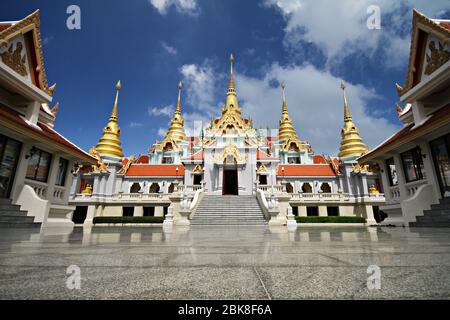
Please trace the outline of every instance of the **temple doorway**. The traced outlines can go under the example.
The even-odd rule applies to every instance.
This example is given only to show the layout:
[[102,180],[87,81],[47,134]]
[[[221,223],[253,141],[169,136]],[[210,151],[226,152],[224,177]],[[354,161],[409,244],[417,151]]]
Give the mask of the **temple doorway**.
[[238,173],[237,168],[233,168],[227,169],[224,168],[223,173],[223,186],[222,191],[223,189],[223,195],[238,195]]

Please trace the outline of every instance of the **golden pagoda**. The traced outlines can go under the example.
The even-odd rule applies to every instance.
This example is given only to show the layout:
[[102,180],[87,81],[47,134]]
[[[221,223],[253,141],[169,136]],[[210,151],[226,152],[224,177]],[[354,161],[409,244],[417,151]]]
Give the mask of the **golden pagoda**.
[[346,88],[344,80],[341,83],[341,89],[343,90],[344,104],[344,126],[341,131],[341,144],[339,154],[338,153],[339,158],[355,158],[360,156],[368,152],[367,146],[363,143],[362,139],[359,134],[359,131],[352,119],[349,109],[347,101],[345,89]]
[[243,119],[241,115],[241,111],[238,104],[237,94],[236,93],[233,75],[233,69],[234,57],[232,53],[230,55],[230,79],[229,86],[227,92],[226,100],[225,104],[222,109],[222,116],[215,125],[216,130],[222,133],[226,133],[229,129],[233,130],[237,130],[238,132],[242,133],[250,128],[250,121],[247,119]]
[[283,83],[281,83],[282,93],[282,114],[279,122],[279,126],[278,139],[281,141],[287,142],[288,141],[292,141],[298,143],[298,138],[295,129],[294,129],[292,120],[289,115],[286,100],[285,93],[285,89],[286,85],[283,81]]
[[170,126],[163,141],[162,146],[165,146],[166,142],[173,142],[178,143],[181,141],[185,141],[186,137],[184,129],[184,121],[181,112],[181,98],[182,82],[180,81],[178,85],[178,97],[176,109],[170,123]]
[[120,79],[116,85],[116,95],[114,104],[113,109],[111,115],[107,124],[103,130],[103,134],[95,148],[98,153],[102,159],[112,161],[120,162],[123,156],[123,154],[120,139],[120,129],[118,125],[118,103],[119,91],[121,88],[121,84]]

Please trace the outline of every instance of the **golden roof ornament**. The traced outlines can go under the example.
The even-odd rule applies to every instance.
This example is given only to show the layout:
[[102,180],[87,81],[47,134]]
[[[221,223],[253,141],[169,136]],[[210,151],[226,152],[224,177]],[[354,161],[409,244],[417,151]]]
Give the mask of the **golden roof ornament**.
[[[298,146],[300,144],[295,130],[293,126],[293,122],[289,115],[286,101],[285,92],[286,85],[283,81],[280,85],[282,90],[282,114],[279,122],[279,126],[278,139],[285,142],[290,141]],[[290,143],[285,147],[289,147]]]
[[227,91],[227,95],[225,107],[224,112],[231,112],[236,113],[240,115],[241,113],[238,104],[237,96],[235,88],[234,78],[233,75],[233,70],[234,56],[231,52],[230,57],[230,76],[229,87]]
[[59,109],[59,102],[57,102],[51,110],[50,110],[54,117],[56,117],[58,109]]
[[175,146],[179,141],[184,141],[186,137],[184,129],[184,120],[181,113],[181,92],[183,85],[181,81],[178,84],[178,98],[176,108],[173,116],[171,120],[169,128],[163,141],[160,146],[164,147],[167,142],[175,142]]
[[396,110],[398,115],[400,115],[403,111],[403,110],[397,102],[396,106]]
[[341,131],[341,144],[339,154],[338,153],[339,158],[347,158],[358,157],[368,152],[367,146],[363,143],[362,139],[359,134],[359,131],[352,119],[352,117],[348,106],[346,94],[345,90],[346,86],[344,81],[341,81],[341,89],[343,90],[344,104],[344,126]]
[[121,84],[120,79],[116,85],[116,94],[112,112],[107,124],[103,130],[103,134],[95,148],[102,159],[107,160],[110,162],[121,162],[123,155],[120,139],[120,129],[118,123],[118,102],[119,92],[121,88]]

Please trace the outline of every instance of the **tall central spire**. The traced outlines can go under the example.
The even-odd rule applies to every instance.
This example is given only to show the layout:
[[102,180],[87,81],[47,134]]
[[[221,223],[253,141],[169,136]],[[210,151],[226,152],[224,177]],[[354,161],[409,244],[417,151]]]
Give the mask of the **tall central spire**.
[[184,129],[184,120],[181,113],[181,91],[183,86],[181,80],[178,84],[178,98],[176,108],[168,130],[164,141],[172,140],[176,142],[184,141],[186,137]]
[[241,114],[238,103],[235,87],[233,75],[233,70],[234,56],[231,52],[230,57],[230,78],[229,87],[227,91],[227,95],[225,107],[223,110],[223,113],[228,111],[229,112],[235,112],[239,114],[240,115]]
[[345,159],[350,159],[356,158],[368,152],[367,146],[363,143],[362,139],[359,134],[359,130],[358,129],[353,121],[348,105],[345,89],[346,89],[345,81],[341,81],[341,89],[343,90],[344,108],[344,126],[341,131],[341,143],[340,150],[338,156]]
[[112,111],[107,124],[103,130],[103,134],[95,148],[105,162],[116,163],[120,163],[123,155],[120,139],[120,129],[118,123],[118,104],[119,92],[121,88],[121,84],[120,79],[116,85],[116,94]]

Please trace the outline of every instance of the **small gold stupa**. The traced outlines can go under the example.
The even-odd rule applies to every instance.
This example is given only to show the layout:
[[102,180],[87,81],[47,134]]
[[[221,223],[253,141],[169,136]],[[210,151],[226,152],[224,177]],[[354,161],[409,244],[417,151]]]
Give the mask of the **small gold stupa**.
[[108,162],[121,162],[123,155],[120,138],[120,129],[118,123],[118,102],[119,92],[121,88],[121,84],[120,79],[116,85],[116,95],[114,104],[112,112],[108,122],[106,126],[104,127],[102,136],[99,141],[95,148],[98,153],[100,157]]
[[367,146],[363,143],[362,139],[359,134],[359,131],[352,119],[349,109],[347,101],[345,89],[346,88],[344,80],[341,83],[341,89],[343,90],[344,104],[344,126],[341,131],[341,144],[339,154],[338,153],[339,158],[356,158],[368,152]]
[[176,109],[170,123],[170,126],[163,141],[169,141],[171,140],[177,143],[181,141],[184,141],[186,137],[184,127],[184,120],[181,113],[181,91],[183,86],[181,80],[178,85],[178,97]]
[[283,81],[281,84],[282,92],[282,114],[279,123],[279,128],[278,139],[281,141],[297,141],[298,143],[298,138],[295,130],[293,126],[293,122],[289,115],[286,100],[285,93],[285,89],[286,85]]

